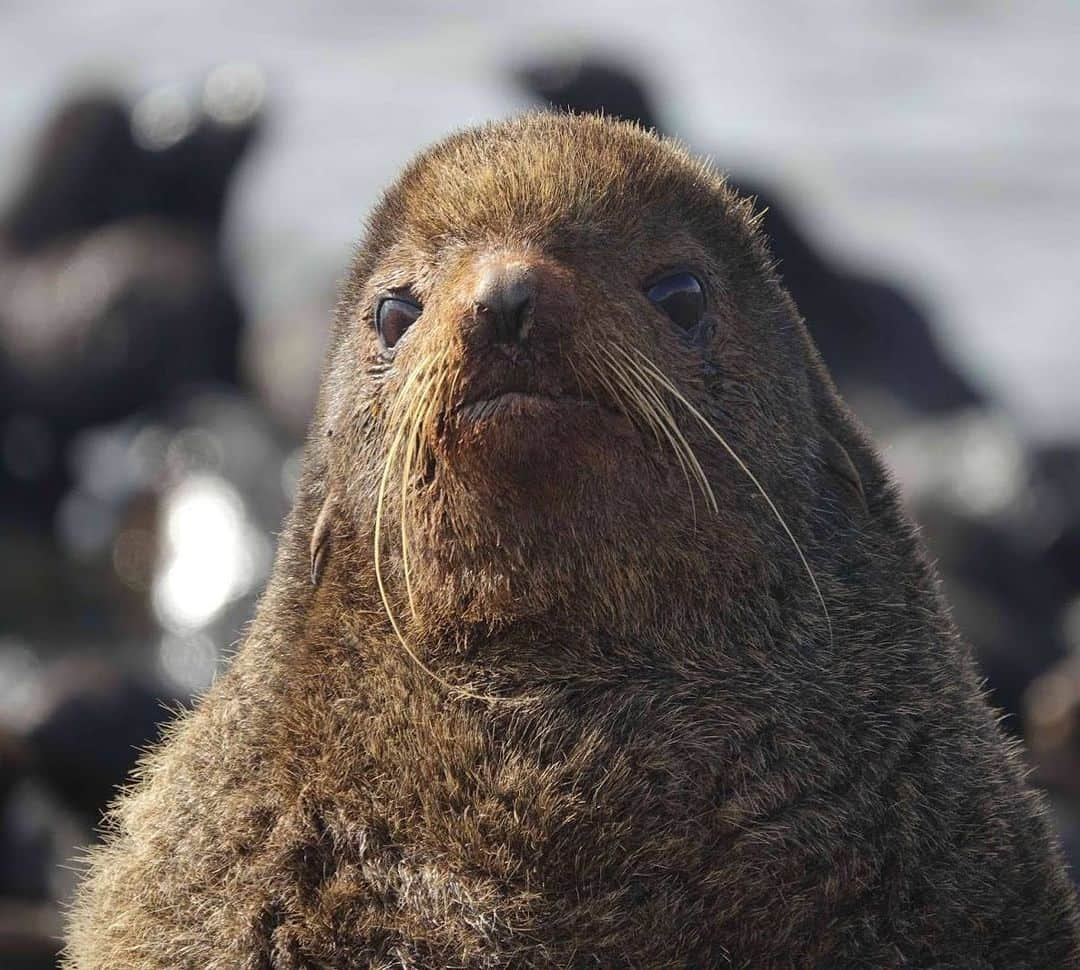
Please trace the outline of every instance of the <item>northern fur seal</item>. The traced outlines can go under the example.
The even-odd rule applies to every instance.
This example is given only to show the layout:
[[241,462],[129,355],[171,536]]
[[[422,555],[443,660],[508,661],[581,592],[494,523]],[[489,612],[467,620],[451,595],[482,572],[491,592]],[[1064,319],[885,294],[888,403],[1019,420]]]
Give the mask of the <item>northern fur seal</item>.
[[792,303],[777,283],[749,207],[683,151],[632,126],[594,118],[537,115],[456,135],[415,160],[377,208],[343,294],[301,484],[268,591],[232,668],[146,762],[137,785],[114,808],[110,840],[96,852],[71,919],[69,967],[128,967],[1039,967],[1080,965],[1075,901],[1036,799],[1000,733],[939,599],[933,573],[874,453],[838,399]]

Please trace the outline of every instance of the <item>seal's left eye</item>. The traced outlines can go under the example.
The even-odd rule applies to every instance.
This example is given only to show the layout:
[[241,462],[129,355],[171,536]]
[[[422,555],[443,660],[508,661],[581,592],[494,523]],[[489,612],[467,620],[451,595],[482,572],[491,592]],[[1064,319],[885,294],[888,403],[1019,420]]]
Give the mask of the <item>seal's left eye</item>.
[[704,312],[704,293],[702,285],[697,277],[687,272],[677,272],[657,280],[645,291],[648,298],[683,330],[689,332],[694,330],[700,322]]
[[412,301],[401,297],[386,297],[379,302],[376,312],[376,329],[385,347],[392,348],[421,314],[422,308]]

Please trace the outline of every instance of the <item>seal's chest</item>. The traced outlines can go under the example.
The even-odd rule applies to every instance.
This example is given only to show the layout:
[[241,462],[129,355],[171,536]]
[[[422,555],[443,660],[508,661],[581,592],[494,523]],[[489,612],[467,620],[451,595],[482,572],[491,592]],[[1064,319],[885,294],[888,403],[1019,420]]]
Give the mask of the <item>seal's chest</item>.
[[715,894],[702,880],[701,862],[709,855],[710,828],[704,806],[710,785],[686,779],[679,799],[657,781],[656,752],[621,749],[617,738],[585,732],[555,757],[541,757],[538,747],[472,749],[473,759],[460,756],[472,746],[460,744],[455,753],[414,750],[396,773],[372,771],[354,787],[303,801],[282,814],[265,846],[269,854],[257,867],[281,874],[264,909],[264,947],[334,964],[325,954],[349,953],[351,959],[395,966],[573,966],[584,953],[601,966],[666,966],[673,951],[724,946],[720,921],[690,941],[680,928],[698,922],[703,898]]

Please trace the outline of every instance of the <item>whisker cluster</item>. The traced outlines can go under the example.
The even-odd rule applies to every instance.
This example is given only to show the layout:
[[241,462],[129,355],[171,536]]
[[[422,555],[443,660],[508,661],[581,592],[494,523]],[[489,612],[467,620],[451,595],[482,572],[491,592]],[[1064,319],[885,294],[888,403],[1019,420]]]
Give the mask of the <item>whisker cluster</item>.
[[[627,370],[636,377],[653,407],[652,412],[678,435],[678,444],[671,442],[685,471],[685,461],[690,462],[700,485],[714,511],[717,507],[716,499],[703,470],[686,438],[679,431],[675,418],[663,399],[664,392],[670,396],[716,440],[761,496],[792,545],[812,585],[825,617],[831,643],[833,639],[833,627],[828,607],[818,581],[805,553],[786,520],[763,485],[720,432],[659,368],[642,352],[632,346],[628,351],[620,347],[615,348],[627,365]],[[642,415],[649,421],[647,413]]]
[[432,427],[442,402],[453,396],[452,376],[444,354],[434,356],[411,370],[395,399],[405,403],[387,416],[393,435],[387,453],[377,493],[374,529],[374,573],[381,601],[392,628],[402,648],[421,671],[453,694],[491,703],[505,703],[508,699],[476,692],[466,687],[449,682],[424,662],[409,644],[390,600],[382,568],[383,525],[388,488],[395,466],[400,472],[399,521],[401,562],[408,606],[414,622],[419,618],[409,562],[408,506],[414,469],[423,450],[425,433]]

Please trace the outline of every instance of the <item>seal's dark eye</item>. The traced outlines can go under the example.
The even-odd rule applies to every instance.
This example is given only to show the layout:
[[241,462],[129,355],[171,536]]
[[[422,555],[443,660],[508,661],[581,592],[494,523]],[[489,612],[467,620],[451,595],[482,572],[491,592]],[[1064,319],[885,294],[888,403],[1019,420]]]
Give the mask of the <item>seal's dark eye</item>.
[[376,312],[376,329],[385,347],[392,348],[403,335],[408,328],[421,314],[422,308],[412,301],[401,297],[386,297],[379,302]]
[[704,291],[699,279],[689,272],[677,272],[662,278],[649,286],[646,293],[649,299],[683,330],[688,332],[694,330],[700,322],[704,311]]

